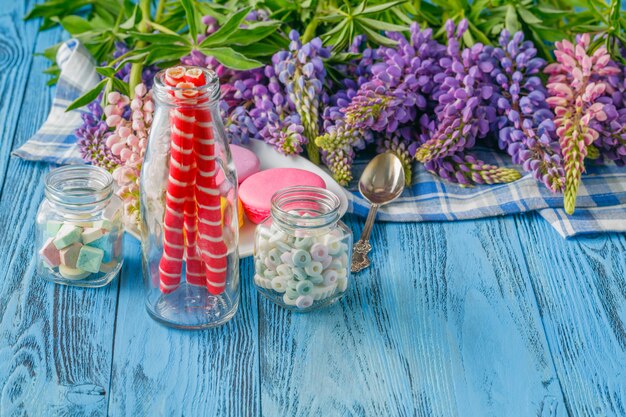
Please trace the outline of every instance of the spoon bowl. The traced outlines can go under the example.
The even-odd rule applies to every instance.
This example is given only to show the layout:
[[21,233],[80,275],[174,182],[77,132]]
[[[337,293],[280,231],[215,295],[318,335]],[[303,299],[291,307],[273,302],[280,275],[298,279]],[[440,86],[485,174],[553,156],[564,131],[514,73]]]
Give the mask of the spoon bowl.
[[373,204],[382,205],[389,203],[398,198],[401,194],[405,187],[405,176],[401,161],[398,157],[390,153],[384,153],[377,156],[370,161],[361,175],[358,186],[360,192],[366,200]]
[[378,208],[383,205],[393,201],[400,196],[405,187],[405,176],[401,161],[398,157],[391,153],[385,153],[377,156],[370,161],[361,175],[359,182],[359,190],[365,199],[371,203],[370,210],[360,239],[354,246],[354,252],[351,265],[351,272],[358,272],[370,265],[368,254],[372,249],[369,239]]

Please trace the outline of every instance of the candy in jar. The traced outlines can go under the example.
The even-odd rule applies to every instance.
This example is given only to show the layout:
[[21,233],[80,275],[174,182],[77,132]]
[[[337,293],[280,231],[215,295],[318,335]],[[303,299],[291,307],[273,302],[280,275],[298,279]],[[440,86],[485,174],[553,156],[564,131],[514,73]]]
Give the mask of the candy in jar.
[[254,257],[255,267],[254,283],[258,291],[272,301],[286,308],[302,312],[310,311],[333,303],[341,298],[348,290],[350,279],[350,264],[352,252],[352,234],[349,228],[339,220],[339,212],[340,200],[332,192],[318,187],[298,186],[282,189],[272,197],[271,216],[256,228]]
[[38,262],[37,267],[39,276],[55,283],[88,287],[101,287],[112,281],[122,266],[122,237],[123,233],[122,218],[123,203],[113,192],[113,180],[110,174],[103,169],[95,166],[81,166],[75,165],[58,168],[50,172],[45,179],[45,198],[40,205],[37,217],[36,241]]

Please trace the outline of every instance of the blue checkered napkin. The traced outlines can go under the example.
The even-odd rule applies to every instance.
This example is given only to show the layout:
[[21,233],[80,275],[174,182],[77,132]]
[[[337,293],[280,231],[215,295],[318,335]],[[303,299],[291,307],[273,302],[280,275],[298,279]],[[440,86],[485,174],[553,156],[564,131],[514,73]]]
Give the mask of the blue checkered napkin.
[[[588,170],[580,187],[576,213],[568,217],[562,209],[562,196],[553,194],[529,175],[513,183],[465,188],[444,181],[425,171],[422,165],[416,165],[412,184],[397,201],[380,209],[379,218],[384,221],[448,221],[489,217],[537,210],[563,237],[602,232],[626,232],[626,168],[619,168],[613,165],[589,165]],[[77,150],[74,130],[81,125],[81,109],[65,113],[66,106],[99,82],[94,63],[86,49],[75,40],[70,40],[60,48],[57,60],[62,71],[51,112],[43,127],[23,146],[13,153],[22,158],[60,164],[83,163]],[[486,162],[504,166],[511,166],[511,159],[505,155],[489,150],[477,150],[475,155]],[[349,211],[366,216],[369,205],[354,188],[349,194]],[[355,165],[355,178],[359,177],[367,161],[358,161]]]
[[23,146],[13,152],[14,155],[27,160],[41,161],[58,164],[73,164],[84,163],[77,148],[74,130],[82,125],[81,114],[85,111],[77,109],[69,112],[65,112],[66,107],[84,93],[93,88],[100,81],[95,69],[95,63],[86,49],[77,40],[69,40],[60,47],[57,56],[57,62],[62,72],[56,87],[56,94],[47,120],[34,136],[29,139]]
[[[422,165],[416,165],[412,184],[395,203],[380,208],[378,219],[385,221],[447,221],[473,219],[511,214],[536,210],[564,237],[601,232],[626,232],[626,168],[620,168],[613,165],[595,165],[591,163],[579,189],[576,213],[572,216],[568,216],[563,209],[562,195],[552,193],[528,174],[515,183],[479,186],[468,188],[463,188],[435,177],[426,171]],[[486,149],[475,151],[476,156],[488,163],[515,168],[508,156]],[[369,205],[355,189],[351,187],[349,195],[349,211],[364,216],[368,213]],[[356,161],[354,176],[358,179],[367,161]]]

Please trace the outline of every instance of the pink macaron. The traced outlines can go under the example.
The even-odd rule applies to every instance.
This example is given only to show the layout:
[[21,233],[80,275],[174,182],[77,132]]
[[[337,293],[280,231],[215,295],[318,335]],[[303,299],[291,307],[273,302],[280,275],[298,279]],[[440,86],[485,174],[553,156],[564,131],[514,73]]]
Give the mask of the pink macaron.
[[[231,144],[230,147],[232,157],[237,174],[238,184],[240,184],[250,176],[258,172],[260,168],[260,160],[251,150],[237,145]],[[224,178],[222,170],[218,171],[216,179],[219,185],[221,184]]]
[[309,171],[293,168],[273,168],[256,173],[247,178],[241,185],[239,191],[239,196],[244,207],[245,213],[249,220],[256,224],[260,223],[270,215],[271,199],[274,193],[283,188],[293,186],[312,186],[326,188],[324,180],[319,176]]

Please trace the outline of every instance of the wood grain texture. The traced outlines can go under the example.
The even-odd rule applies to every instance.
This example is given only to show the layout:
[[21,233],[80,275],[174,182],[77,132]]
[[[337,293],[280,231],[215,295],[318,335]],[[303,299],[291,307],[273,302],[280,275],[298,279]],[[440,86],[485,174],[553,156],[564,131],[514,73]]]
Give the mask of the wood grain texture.
[[[12,145],[14,149],[32,135],[45,118],[50,106],[53,92],[45,85],[48,77],[40,72],[47,66],[42,57],[35,57],[32,68],[27,64],[35,45],[31,44],[20,48],[28,51],[28,60],[17,57],[15,62],[21,75],[14,75],[14,85],[5,80],[0,93],[3,99],[0,108],[0,116],[4,135],[1,149],[2,173],[5,186],[0,199],[0,257],[1,261],[0,276],[0,416],[105,416],[111,364],[114,316],[117,294],[117,284],[98,290],[86,290],[52,285],[35,276],[34,247],[35,220],[37,208],[43,196],[42,180],[49,167],[8,157]],[[38,34],[36,47],[38,51],[60,40],[60,29]],[[18,8],[11,14],[11,21],[20,28],[23,11],[31,6],[22,2],[3,2],[4,9],[14,7]],[[37,23],[32,21],[28,32],[12,42],[34,42]],[[0,77],[7,75],[0,70]],[[21,79],[28,75],[28,82]]]
[[[264,300],[260,302],[260,355],[263,416],[270,416],[499,416],[566,416],[566,410],[548,349],[520,245],[515,237],[509,235],[507,226],[513,219],[493,219],[484,221],[443,224],[388,224],[374,227],[373,267],[357,275],[345,300],[330,309],[310,315],[298,315],[283,311]],[[361,221],[352,221],[353,228],[360,234]]]
[[215,416],[242,417],[256,416],[260,414],[260,400],[257,331],[257,297],[248,278],[252,276],[252,263],[250,258],[241,263],[242,286],[242,298],[238,313],[230,322],[219,328],[201,331],[187,331],[170,329],[153,321],[145,311],[141,273],[140,246],[137,242],[127,245],[118,310],[109,416],[184,416],[211,417]]
[[582,239],[562,240],[548,224],[539,220],[538,216],[517,216],[515,224],[526,256],[555,366],[564,392],[570,416],[626,416],[626,236],[622,234],[605,235]]
[[[32,2],[0,0],[0,219],[0,409],[0,416],[281,416],[426,416],[430,417],[537,416],[626,416],[626,234],[564,241],[536,214],[469,222],[377,225],[374,230],[373,267],[357,276],[345,300],[328,309],[304,316],[287,312],[258,297],[251,284],[252,262],[242,261],[242,301],[237,317],[223,328],[193,333],[168,329],[152,321],[144,310],[139,245],[128,237],[121,279],[105,289],[89,290],[52,286],[35,276],[33,238],[35,213],[43,194],[42,180],[49,167],[9,158],[9,152],[31,136],[47,115],[53,92],[45,86],[44,59],[30,56],[59,40],[60,30],[36,34],[37,23],[20,21]],[[348,217],[350,226],[359,234],[363,221]]]
[[[27,11],[31,8],[35,1],[29,0],[27,1],[6,1],[0,3],[0,55],[0,188],[1,192],[12,145],[15,136],[20,114],[19,110],[22,106],[25,95],[27,82],[31,73],[38,23],[34,21],[24,22],[23,17]],[[49,103],[39,103],[38,107],[49,108]],[[38,96],[39,102],[42,96]]]

